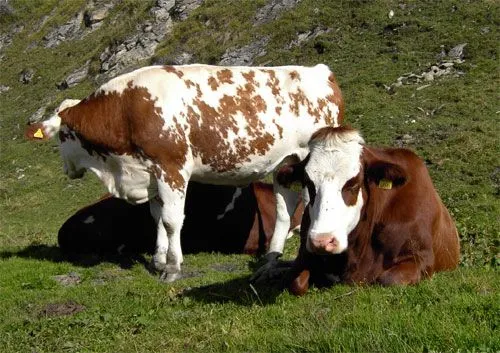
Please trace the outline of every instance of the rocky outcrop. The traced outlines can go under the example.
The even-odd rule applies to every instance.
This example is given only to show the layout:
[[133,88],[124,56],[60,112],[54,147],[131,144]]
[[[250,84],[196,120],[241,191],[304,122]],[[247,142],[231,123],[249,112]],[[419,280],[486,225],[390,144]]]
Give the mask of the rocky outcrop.
[[[11,44],[14,36],[24,30],[24,26],[20,25],[14,25],[8,30],[3,33],[0,33],[0,53],[5,49],[6,48]],[[0,60],[2,56],[1,54],[0,54]]]
[[[263,37],[243,47],[235,48],[228,48],[219,61],[219,65],[226,65],[230,66],[241,65],[252,65],[256,58],[266,55],[267,53],[266,47],[270,39],[269,37]],[[271,0],[258,10],[255,16],[253,25],[256,26],[262,25],[270,22],[276,19],[285,12],[290,10],[298,4],[302,0]]]
[[55,28],[42,38],[44,47],[49,48],[55,48],[63,42],[71,40],[79,40],[98,28],[102,25],[103,21],[108,15],[110,10],[114,7],[116,2],[112,1],[104,3],[94,4],[94,2],[89,2],[84,10],[78,12],[68,21],[64,24]]
[[49,48],[53,48],[58,46],[61,42],[69,40],[73,40],[77,38],[80,34],[81,25],[83,20],[83,11],[75,15],[67,22],[63,25],[53,29],[53,30],[43,37],[44,47]]
[[[190,13],[201,5],[205,0],[176,0],[175,5],[170,12],[171,16],[174,21],[184,21],[188,17]],[[158,4],[162,2],[169,2],[169,0],[158,0]]]
[[231,48],[227,50],[222,56],[219,62],[220,65],[234,66],[241,65],[252,65],[255,58],[266,55],[267,52],[265,48],[269,41],[269,37],[262,37],[262,38],[254,42],[240,48]]
[[276,19],[286,11],[290,10],[298,4],[302,0],[269,0],[268,3],[258,10],[255,16],[254,26],[256,26],[271,22]]
[[172,29],[174,19],[184,20],[191,11],[201,5],[202,0],[157,0],[156,6],[151,9],[152,20],[148,20],[137,26],[136,32],[123,41],[107,47],[99,57],[101,64],[100,73],[96,79],[98,83],[122,73],[132,69],[141,62],[152,57],[157,46]]

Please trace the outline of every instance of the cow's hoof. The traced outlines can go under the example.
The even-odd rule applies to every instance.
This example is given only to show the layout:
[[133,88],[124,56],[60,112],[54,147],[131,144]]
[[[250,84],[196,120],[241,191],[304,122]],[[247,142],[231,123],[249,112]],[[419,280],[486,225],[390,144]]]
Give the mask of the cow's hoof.
[[269,282],[277,279],[278,278],[282,278],[284,274],[289,270],[288,264],[284,263],[280,265],[278,259],[281,255],[280,253],[275,252],[264,255],[264,259],[265,263],[255,271],[255,273],[250,277],[250,282],[257,284]]
[[167,265],[166,262],[161,262],[156,259],[154,256],[151,260],[150,264],[150,268],[153,272],[157,272],[161,273],[165,271]]
[[181,278],[182,278],[182,276],[181,272],[172,273],[168,273],[165,271],[161,274],[160,279],[160,280],[164,282],[169,283],[173,282]]

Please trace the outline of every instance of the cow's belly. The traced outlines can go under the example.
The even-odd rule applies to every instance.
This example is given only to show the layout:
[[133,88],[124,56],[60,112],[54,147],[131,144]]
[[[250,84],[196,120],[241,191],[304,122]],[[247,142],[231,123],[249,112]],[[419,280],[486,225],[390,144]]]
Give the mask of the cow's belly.
[[113,155],[106,159],[104,168],[90,168],[104,184],[110,193],[114,196],[125,200],[133,204],[138,204],[146,202],[157,195],[157,186],[156,181],[151,175],[149,171],[152,162],[142,160],[129,156],[119,156]]
[[[204,164],[200,159],[195,158],[193,171],[191,179],[198,182],[219,185],[225,185],[242,186],[263,178],[275,170],[284,159],[290,155],[297,155],[301,160],[305,158],[308,152],[308,148],[304,146],[291,146],[282,145],[271,148],[269,152],[263,155],[256,155],[250,156],[248,160],[238,163],[233,168],[223,168],[217,169],[212,166]],[[225,166],[225,161],[221,160],[220,166]]]

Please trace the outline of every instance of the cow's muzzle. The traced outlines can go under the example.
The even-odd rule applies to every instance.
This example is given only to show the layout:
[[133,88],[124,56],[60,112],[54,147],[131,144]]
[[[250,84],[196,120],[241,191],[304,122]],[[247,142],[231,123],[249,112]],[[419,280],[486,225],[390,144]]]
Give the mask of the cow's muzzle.
[[312,253],[319,254],[338,254],[344,251],[346,248],[342,247],[336,237],[329,233],[325,233],[313,234],[310,233],[308,238],[307,247],[308,251]]

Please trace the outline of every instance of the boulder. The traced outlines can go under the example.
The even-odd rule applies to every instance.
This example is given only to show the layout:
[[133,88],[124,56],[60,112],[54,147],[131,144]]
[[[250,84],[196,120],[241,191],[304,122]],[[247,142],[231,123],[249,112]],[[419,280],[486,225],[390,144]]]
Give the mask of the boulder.
[[62,90],[73,87],[82,81],[87,77],[89,71],[90,61],[89,59],[82,67],[75,70],[62,81],[56,84],[57,88],[60,90]]
[[19,78],[19,82],[24,83],[22,84],[27,84],[31,82],[33,80],[35,72],[33,69],[29,68],[27,68],[22,71]]

